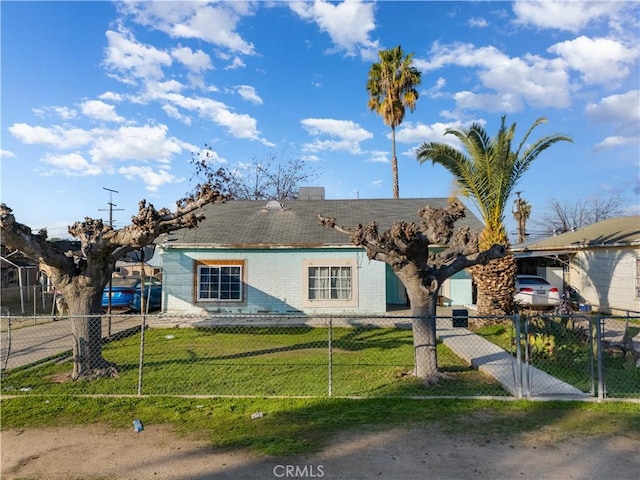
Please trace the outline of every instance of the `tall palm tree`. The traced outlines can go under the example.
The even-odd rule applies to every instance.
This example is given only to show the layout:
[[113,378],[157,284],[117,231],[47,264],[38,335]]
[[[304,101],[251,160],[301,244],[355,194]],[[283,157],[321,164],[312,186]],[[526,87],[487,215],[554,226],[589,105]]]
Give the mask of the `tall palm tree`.
[[[502,116],[499,132],[492,139],[488,136],[482,125],[475,123],[468,128],[446,130],[445,134],[454,135],[460,142],[467,154],[444,143],[431,142],[422,144],[417,150],[417,159],[421,164],[429,160],[445,167],[454,177],[463,195],[472,199],[481,214],[485,227],[479,238],[479,249],[485,250],[495,244],[509,246],[508,238],[504,223],[504,214],[507,203],[516,185],[537,157],[550,146],[561,141],[573,142],[571,137],[559,133],[545,136],[529,144],[528,139],[535,128],[546,122],[546,118],[538,118],[529,129],[515,151],[511,151],[517,124],[506,126],[506,116]],[[478,314],[483,315],[501,315],[511,313],[513,309],[515,262],[512,254],[483,266],[473,267],[472,272],[478,291]]]
[[520,192],[516,192],[517,197],[514,203],[513,215],[518,225],[518,234],[517,243],[523,243],[526,239],[526,223],[530,217],[531,213],[531,205],[524,199],[520,197]]
[[366,87],[370,97],[368,103],[369,109],[381,115],[385,124],[391,127],[392,133],[392,161],[393,193],[395,199],[399,198],[398,168],[396,152],[395,129],[403,122],[406,107],[414,111],[419,95],[416,87],[421,84],[421,73],[412,65],[413,59],[413,54],[405,55],[400,45],[392,49],[379,51],[378,55],[381,62],[372,64],[368,76]]

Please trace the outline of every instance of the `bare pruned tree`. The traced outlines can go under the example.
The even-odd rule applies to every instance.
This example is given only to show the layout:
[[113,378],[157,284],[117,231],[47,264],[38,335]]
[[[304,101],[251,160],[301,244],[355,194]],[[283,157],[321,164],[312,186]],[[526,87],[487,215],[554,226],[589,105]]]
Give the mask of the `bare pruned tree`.
[[[237,163],[233,168],[225,170],[226,178],[226,186],[232,199],[241,200],[289,200],[298,198],[298,188],[301,184],[315,180],[317,176],[317,171],[309,166],[303,158],[297,155],[290,155],[285,147],[279,151],[271,150],[261,160],[255,157],[248,163]],[[215,168],[210,160],[215,157],[215,153],[210,146],[205,145],[205,151],[193,155],[193,162],[196,167],[196,175],[201,177],[209,175]]]
[[609,197],[593,196],[582,198],[572,201],[566,200],[562,201],[554,198],[550,200],[547,209],[540,220],[533,221],[539,231],[543,233],[538,236],[547,236],[569,232],[600,221],[617,216],[623,215],[625,205],[622,198],[617,194]]
[[116,261],[131,251],[150,245],[161,234],[184,228],[195,228],[204,217],[197,211],[205,204],[226,202],[228,196],[222,193],[223,182],[216,181],[216,176],[214,171],[207,182],[197,186],[192,194],[178,201],[173,212],[165,208],[157,210],[143,199],[139,204],[139,211],[132,219],[130,225],[116,229],[99,219],[85,218],[84,222],[77,222],[68,228],[69,235],[77,239],[77,248],[69,249],[70,241],[48,241],[46,231],[35,233],[27,226],[16,221],[11,208],[4,204],[0,205],[0,229],[2,244],[20,251],[27,257],[39,262],[40,267],[52,281],[57,291],[61,292],[71,318],[72,331],[75,341],[73,352],[74,363],[72,379],[118,376],[117,366],[102,357],[102,333],[100,313],[102,293],[112,274]]
[[[361,225],[351,228],[337,225],[334,218],[318,216],[323,225],[349,235],[353,244],[365,248],[369,259],[382,261],[388,264],[405,286],[410,302],[413,319],[413,336],[415,355],[415,367],[414,374],[426,384],[436,383],[438,379],[436,344],[436,308],[439,289],[445,280],[463,269],[480,264],[486,265],[492,260],[505,257],[508,249],[502,245],[495,245],[484,251],[478,250],[478,233],[466,227],[455,230],[454,223],[465,216],[464,206],[454,199],[446,208],[423,207],[418,214],[425,221],[418,223],[395,222],[389,230],[380,232],[375,222],[365,227]],[[430,251],[430,247],[445,245],[446,249],[439,251]]]

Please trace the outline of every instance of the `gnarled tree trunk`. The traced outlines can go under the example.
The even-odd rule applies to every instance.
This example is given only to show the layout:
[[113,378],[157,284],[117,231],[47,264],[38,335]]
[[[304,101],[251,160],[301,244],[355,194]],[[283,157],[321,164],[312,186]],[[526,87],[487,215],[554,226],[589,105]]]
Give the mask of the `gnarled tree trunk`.
[[66,301],[71,321],[71,329],[74,340],[73,351],[74,364],[72,378],[76,380],[82,378],[91,379],[103,377],[118,377],[118,371],[115,364],[104,359],[102,352],[102,327],[101,306],[102,288],[92,288],[88,287],[78,288],[74,281],[62,288],[62,294]]
[[[376,221],[365,227],[359,225],[353,229],[336,225],[335,218],[319,216],[320,220],[325,226],[350,235],[352,243],[365,248],[369,259],[382,261],[388,264],[404,285],[411,304],[415,360],[414,374],[426,385],[436,383],[440,375],[437,368],[436,329],[436,310],[438,290],[445,280],[461,270],[480,264],[486,264],[508,254],[503,245],[494,245],[486,250],[479,251],[477,233],[471,232],[468,226],[455,231],[454,222],[464,216],[464,208],[460,202],[452,201],[446,208],[423,207],[418,213],[424,220],[421,224],[401,222],[394,223],[389,230],[380,232]],[[428,252],[431,244],[448,247],[437,253]]]

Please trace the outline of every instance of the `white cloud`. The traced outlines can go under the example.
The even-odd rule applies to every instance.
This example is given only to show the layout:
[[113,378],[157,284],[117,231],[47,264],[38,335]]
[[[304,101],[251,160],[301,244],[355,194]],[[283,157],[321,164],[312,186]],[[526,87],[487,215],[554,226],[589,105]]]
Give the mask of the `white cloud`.
[[89,100],[80,104],[80,109],[85,116],[98,120],[116,122],[121,122],[125,119],[118,115],[115,110],[115,107],[100,100]]
[[598,103],[594,103],[588,104],[585,111],[588,118],[592,121],[598,123],[611,123],[615,128],[624,132],[637,132],[640,127],[640,90],[632,90],[625,93],[613,95],[604,98]]
[[561,62],[547,59],[533,55],[526,55],[522,58],[512,58],[492,46],[476,48],[473,44],[456,43],[447,45],[434,43],[431,49],[429,61],[418,59],[414,62],[417,68],[425,72],[442,68],[449,65],[478,69],[478,76],[483,87],[488,88],[489,92],[464,91],[454,95],[460,109],[478,109],[490,111],[511,112],[522,109],[525,104],[535,107],[550,107],[561,108],[570,105],[569,77]]
[[310,118],[301,120],[302,125],[311,136],[318,137],[322,136],[337,137],[337,139],[319,140],[304,145],[303,150],[307,152],[332,151],[346,151],[353,154],[361,154],[360,142],[372,138],[373,134],[352,121]]
[[178,47],[171,50],[171,55],[182,64],[185,65],[188,70],[195,73],[201,73],[204,71],[212,68],[211,60],[209,56],[201,50],[194,51],[190,48],[186,47]]
[[72,108],[64,106],[54,106],[50,107],[33,108],[32,112],[39,117],[44,118],[52,114],[57,116],[64,120],[69,120],[75,118],[77,115],[77,111]]
[[178,81],[173,79],[166,81],[149,81],[145,82],[145,92],[141,97],[135,98],[132,97],[132,101],[139,101],[143,103],[147,101],[158,100],[162,101],[168,94],[181,92],[184,88],[184,85]]
[[66,128],[59,126],[46,127],[36,126],[32,126],[25,123],[15,123],[9,127],[8,131],[23,143],[30,144],[43,144],[50,145],[58,149],[67,149],[79,147],[89,144],[92,140],[92,132],[77,128]]
[[241,68],[244,68],[246,65],[243,60],[239,57],[237,57],[237,56],[233,58],[232,62],[225,67],[224,66],[224,70],[233,70]]
[[123,82],[133,84],[138,79],[160,79],[164,77],[163,68],[172,65],[172,59],[170,54],[149,45],[145,45],[137,41],[129,31],[124,28],[117,32],[111,30],[106,32],[108,44],[105,53],[104,66],[110,71],[114,72],[114,77]]
[[124,126],[115,130],[103,130],[93,139],[92,146],[89,152],[94,162],[101,164],[109,164],[112,160],[131,161],[147,161],[151,160],[163,163],[168,163],[174,155],[187,151],[191,151],[194,147],[173,137],[167,138],[168,128],[164,125],[146,125],[141,127],[135,126]]
[[208,148],[206,149],[201,149],[194,151],[199,160],[203,160],[207,163],[220,164],[226,164],[228,163],[226,159],[220,156],[218,152]]
[[[435,142],[447,144],[455,148],[460,148],[460,143],[454,135],[445,135],[446,130],[451,129],[459,129],[469,127],[473,122],[482,125],[486,123],[483,119],[464,122],[450,122],[446,123],[438,122],[429,125],[422,123],[416,123],[406,122],[401,125],[396,134],[396,138],[397,142],[417,145],[430,142]],[[414,150],[410,150],[406,155],[415,156]]]
[[162,107],[163,111],[170,117],[180,121],[186,125],[192,125],[192,120],[190,116],[182,114],[174,105],[164,104]]
[[239,85],[235,87],[235,88],[240,97],[252,103],[258,105],[262,105],[263,101],[257,93],[253,86],[245,85]]
[[612,136],[606,138],[594,146],[593,150],[597,152],[627,145],[631,145],[635,144],[637,145],[639,138],[637,137]]
[[308,118],[301,121],[304,128],[312,135],[317,135],[326,134],[346,139],[358,141],[362,141],[374,137],[371,133],[354,122],[345,120],[326,119],[314,118]]
[[14,158],[15,156],[16,155],[12,152],[8,150],[2,149],[0,149],[0,158]]
[[390,153],[385,151],[370,151],[369,153],[368,151],[369,157],[367,161],[367,162],[376,163],[390,163]]
[[[156,101],[161,103],[166,112],[170,112],[173,118],[181,117],[184,121],[186,117],[179,109],[197,113],[202,118],[210,120],[226,129],[230,134],[236,138],[248,139],[258,141],[267,146],[273,146],[273,144],[262,137],[260,132],[257,128],[257,120],[249,115],[232,112],[228,106],[221,102],[208,98],[195,96],[189,97],[162,87],[166,82],[162,84],[150,83],[148,90],[136,100],[141,103]],[[172,80],[171,85],[177,88],[180,84]]]
[[230,50],[245,55],[254,55],[254,45],[243,39],[236,30],[238,24],[244,16],[253,15],[254,6],[252,2],[222,2],[214,4],[207,4],[200,2],[161,2],[119,2],[119,9],[122,14],[131,16],[138,23],[164,32],[175,38],[188,38],[201,40]]
[[471,27],[480,28],[485,28],[489,26],[489,24],[487,20],[481,17],[472,17],[467,21],[467,25]]
[[593,22],[609,18],[616,22],[616,16],[624,10],[625,6],[624,2],[600,1],[550,0],[542,1],[518,1],[513,3],[513,10],[517,18],[516,23],[542,28],[556,29],[576,32]]
[[[80,154],[76,152],[57,155],[49,154],[45,155],[42,159],[44,163],[55,167],[55,173],[71,176],[86,176],[97,175],[103,173],[102,168],[98,165],[90,163]],[[50,171],[49,174],[54,173],[54,171]]]
[[337,3],[319,0],[312,2],[292,2],[288,5],[299,17],[307,21],[316,23],[321,31],[327,33],[336,46],[334,50],[343,51],[350,56],[360,55],[363,59],[370,60],[376,58],[377,53],[380,49],[379,42],[370,39],[370,33],[376,28],[374,11],[375,7],[374,3],[349,0]]
[[443,77],[439,77],[436,82],[434,86],[426,90],[423,94],[431,98],[439,98],[444,95],[442,91],[446,85],[446,81]]
[[581,72],[584,83],[606,85],[626,78],[630,73],[639,56],[638,49],[629,48],[618,41],[605,38],[590,38],[583,35],[573,40],[557,43],[546,50],[561,57],[569,68]]
[[115,92],[109,91],[97,96],[101,100],[115,102],[119,102],[123,101],[125,97],[121,94],[117,92]]
[[118,173],[123,175],[129,180],[139,179],[146,185],[146,189],[151,192],[155,192],[163,185],[183,181],[183,179],[179,179],[165,170],[156,171],[148,166],[130,166],[118,168]]
[[[111,172],[113,161],[124,162],[146,162],[150,161],[167,164],[174,156],[186,152],[196,151],[197,147],[173,137],[167,137],[168,128],[164,125],[124,126],[115,129],[99,128],[88,130],[55,126],[48,128],[23,124],[13,124],[8,130],[23,143],[48,145],[60,150],[74,150],[66,153],[45,156],[43,160],[48,165],[59,168],[59,173],[70,175],[93,175],[103,172]],[[87,149],[83,154],[76,150],[80,147]],[[90,156],[90,160],[85,160],[85,156]]]

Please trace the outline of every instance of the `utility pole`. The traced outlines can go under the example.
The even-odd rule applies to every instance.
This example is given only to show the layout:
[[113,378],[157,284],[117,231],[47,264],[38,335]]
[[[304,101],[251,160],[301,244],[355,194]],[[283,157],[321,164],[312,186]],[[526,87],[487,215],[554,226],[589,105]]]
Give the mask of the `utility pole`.
[[[113,228],[113,210],[122,211],[125,209],[113,209],[117,206],[113,202],[113,193],[119,193],[118,191],[104,187],[103,188],[104,190],[109,191],[109,203],[108,201],[109,209],[109,225]],[[112,308],[111,304],[112,288],[112,274],[110,275],[108,286],[108,305],[107,309],[108,317],[108,336],[111,336],[111,312]],[[98,211],[106,211],[104,208]]]
[[[113,198],[112,200],[113,193],[119,193],[118,191],[104,187],[103,186],[103,190],[109,191],[109,201],[108,203],[109,207],[108,212],[109,210],[109,225],[113,227],[113,211],[122,211],[125,209],[114,209],[117,205],[113,203]],[[99,209],[99,211],[108,211],[105,209]]]

